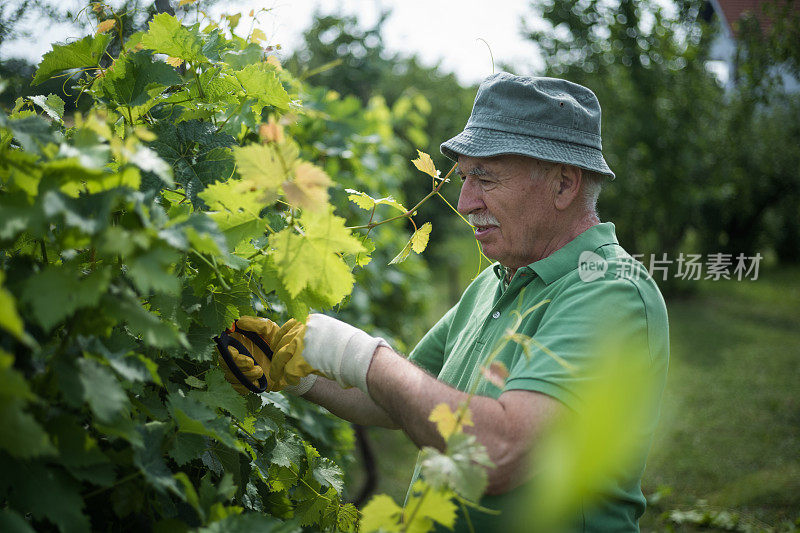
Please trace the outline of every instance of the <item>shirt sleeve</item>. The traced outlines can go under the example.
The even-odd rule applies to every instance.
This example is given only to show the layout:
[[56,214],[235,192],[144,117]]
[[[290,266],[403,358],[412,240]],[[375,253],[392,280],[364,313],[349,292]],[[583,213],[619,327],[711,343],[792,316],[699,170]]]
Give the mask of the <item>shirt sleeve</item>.
[[450,330],[457,306],[450,309],[425,335],[415,347],[410,354],[408,359],[433,375],[438,377],[444,363],[445,353],[445,348]]
[[[519,332],[532,337],[530,357],[518,356],[509,371],[504,390],[527,390],[541,392],[555,398],[574,410],[579,410],[586,384],[597,378],[606,354],[612,354],[621,357],[621,364],[635,363],[650,367],[657,355],[669,348],[650,345],[648,330],[648,310],[636,284],[624,279],[574,283],[552,300],[535,331],[525,331],[525,324]],[[666,319],[660,327],[667,328]]]

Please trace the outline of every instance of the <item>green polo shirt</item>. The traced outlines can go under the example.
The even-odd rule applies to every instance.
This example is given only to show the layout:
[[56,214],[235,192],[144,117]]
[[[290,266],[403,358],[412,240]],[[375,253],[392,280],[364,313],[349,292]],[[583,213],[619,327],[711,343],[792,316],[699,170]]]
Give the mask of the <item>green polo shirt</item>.
[[[484,270],[468,287],[457,304],[428,332],[410,354],[409,359],[444,382],[462,391],[468,391],[474,380],[481,380],[476,394],[497,399],[506,390],[530,390],[551,396],[575,411],[581,411],[583,387],[594,378],[593,372],[598,354],[598,338],[609,335],[625,340],[631,356],[643,358],[656,385],[648,398],[632,398],[630,402],[645,402],[652,406],[647,427],[631,428],[640,435],[641,450],[632,466],[609,482],[599,501],[576,512],[573,531],[638,531],[638,521],[646,506],[640,485],[644,464],[658,416],[658,406],[666,377],[668,357],[668,323],[665,303],[655,283],[641,264],[631,258],[618,243],[613,223],[601,223],[590,228],[548,257],[517,270],[510,281],[505,280],[505,269],[498,264]],[[519,343],[507,342],[495,360],[503,363],[510,373],[502,389],[481,377],[480,365],[494,348],[500,345],[503,334],[515,322],[515,310],[522,312],[546,300],[550,300],[528,315],[517,331],[532,338],[571,365],[570,369],[542,350],[534,347],[529,360]],[[480,502],[484,506],[509,512],[526,492],[524,486],[498,496],[485,496]],[[475,531],[507,531],[501,517],[470,512]],[[455,531],[466,531],[465,520],[459,516]],[[411,483],[419,476],[418,464]]]

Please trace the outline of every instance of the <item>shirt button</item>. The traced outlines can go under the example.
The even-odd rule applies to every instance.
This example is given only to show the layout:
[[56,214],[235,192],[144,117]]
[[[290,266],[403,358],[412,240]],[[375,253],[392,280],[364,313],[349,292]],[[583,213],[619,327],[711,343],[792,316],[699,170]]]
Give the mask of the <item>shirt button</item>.
[[499,311],[495,311],[492,315],[492,318],[495,319],[499,318],[501,314]]

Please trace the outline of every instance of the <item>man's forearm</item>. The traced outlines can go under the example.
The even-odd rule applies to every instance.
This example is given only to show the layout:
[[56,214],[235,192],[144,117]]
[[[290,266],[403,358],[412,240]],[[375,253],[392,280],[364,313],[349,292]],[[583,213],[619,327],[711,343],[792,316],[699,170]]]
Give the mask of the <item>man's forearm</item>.
[[[398,355],[388,348],[381,347],[376,350],[367,377],[370,394],[377,405],[385,411],[409,436],[418,447],[432,446],[442,450],[444,446],[444,441],[437,429],[435,424],[429,421],[430,412],[440,403],[447,403],[454,411],[460,402],[466,401],[468,395],[438,380],[406,359]],[[472,418],[476,425],[475,430],[481,424],[480,431],[471,431],[479,435],[479,439],[491,441],[504,418],[503,406],[496,400],[486,397],[474,396],[470,404]],[[488,447],[495,442],[483,442]]]
[[337,416],[356,424],[368,426],[379,426],[397,430],[400,426],[393,421],[391,417],[368,396],[356,388],[343,389],[336,382],[323,377],[318,377],[314,383],[313,387],[306,393],[302,397],[324,407]]

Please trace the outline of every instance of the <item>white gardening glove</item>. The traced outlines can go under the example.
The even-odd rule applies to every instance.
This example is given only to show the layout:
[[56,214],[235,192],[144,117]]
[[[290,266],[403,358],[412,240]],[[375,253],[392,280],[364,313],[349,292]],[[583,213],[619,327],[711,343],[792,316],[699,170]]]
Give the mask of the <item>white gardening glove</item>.
[[[308,317],[302,355],[308,364],[325,376],[336,381],[344,388],[356,386],[365,393],[369,394],[367,386],[367,373],[374,353],[379,346],[390,347],[384,339],[372,336],[361,330],[341,321],[322,314],[313,314]],[[306,390],[297,394],[302,394],[312,387],[314,378],[310,375],[303,380],[312,379],[310,384],[302,382],[295,387],[308,386]]]

